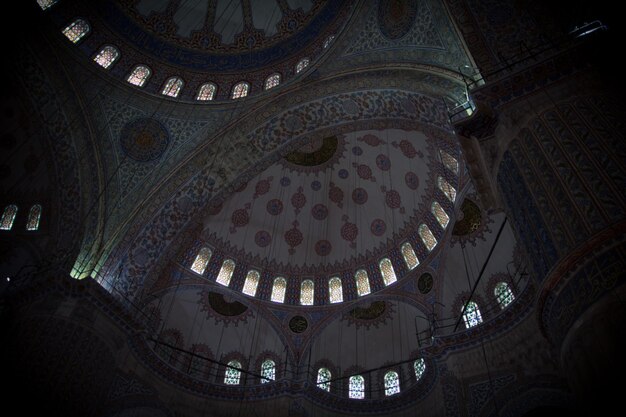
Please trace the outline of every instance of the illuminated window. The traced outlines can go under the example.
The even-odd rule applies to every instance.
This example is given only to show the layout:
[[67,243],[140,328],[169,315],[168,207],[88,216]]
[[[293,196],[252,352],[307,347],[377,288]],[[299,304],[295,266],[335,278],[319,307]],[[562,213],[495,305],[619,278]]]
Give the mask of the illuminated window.
[[94,61],[104,68],[109,68],[115,60],[117,60],[120,55],[118,49],[113,46],[108,45],[102,48],[98,54],[94,57]]
[[196,99],[200,101],[209,101],[214,99],[217,89],[216,85],[212,83],[204,83],[200,88],[197,95]]
[[247,274],[244,284],[243,289],[243,293],[250,296],[255,296],[260,278],[260,274],[254,270],[250,270]]
[[391,260],[387,258],[385,258],[380,261],[379,266],[385,285],[387,286],[397,281],[395,273]]
[[242,98],[247,96],[250,88],[249,84],[245,82],[240,82],[233,87],[231,98],[234,99]]
[[16,215],[19,208],[15,205],[10,205],[5,208],[2,217],[0,221],[0,230],[11,230],[13,226]]
[[440,149],[440,153],[443,165],[452,171],[453,173],[458,174],[458,161],[453,157],[446,152]]
[[409,242],[405,242],[401,247],[401,251],[405,261],[408,269],[411,270],[415,268],[415,267],[419,265],[419,261],[412,246]]
[[434,236],[428,226],[422,223],[419,227],[418,232],[424,244],[428,249],[430,251],[436,246],[437,242],[436,238]]
[[365,381],[363,377],[359,375],[349,377],[349,398],[356,399],[361,399],[365,398]]
[[143,65],[137,65],[133,70],[127,78],[127,82],[136,86],[140,87],[144,86],[151,74],[151,70],[147,66]]
[[314,282],[311,280],[304,280],[301,284],[300,301],[301,305],[314,305]]
[[385,374],[384,379],[385,395],[390,396],[396,394],[400,392],[400,383],[398,373],[394,371],[389,371]]
[[240,381],[241,372],[240,370],[242,367],[240,362],[235,360],[228,361],[228,366],[225,371],[224,383],[230,385],[238,385]]
[[514,301],[515,298],[511,289],[509,285],[505,282],[500,282],[495,286],[494,293],[499,304],[502,309],[506,308],[510,303]]
[[42,10],[45,10],[56,4],[58,0],[37,0],[38,3]]
[[444,178],[440,177],[438,177],[438,187],[446,196],[451,202],[454,202],[456,198],[456,192],[455,188],[450,185]]
[[305,59],[300,60],[297,65],[296,68],[296,73],[300,73],[302,71],[309,65],[310,61],[308,58],[303,58]]
[[203,247],[198,253],[191,267],[191,270],[201,275],[203,274],[209,262],[212,255],[211,249],[207,247]]
[[172,77],[167,80],[161,93],[164,95],[175,98],[179,95],[182,89],[184,83],[182,79],[178,77]]
[[432,205],[431,206],[431,211],[436,218],[440,225],[445,229],[447,226],[449,222],[449,217],[445,211],[437,201],[433,201]]
[[90,26],[85,20],[81,19],[77,19],[69,25],[63,30],[63,34],[73,43],[78,43],[84,36],[88,34],[90,30]]
[[332,375],[330,371],[326,368],[321,368],[318,370],[317,377],[317,387],[328,392],[330,392],[330,386],[331,382],[330,382]]
[[340,277],[334,277],[329,280],[329,297],[330,303],[334,303],[343,302],[342,283]]
[[463,315],[465,325],[468,329],[482,323],[482,317],[478,306],[475,302],[471,301],[467,303],[467,306]]
[[36,231],[39,227],[42,210],[42,206],[38,204],[32,206],[29,212],[27,221],[26,230],[31,231]]
[[370,293],[370,288],[369,279],[368,275],[366,271],[360,268],[355,274],[355,278],[357,290],[357,294],[360,296],[366,295]]
[[426,366],[425,362],[423,358],[421,358],[414,361],[413,366],[417,382],[418,381],[422,378],[422,377],[425,372],[426,368]]
[[335,37],[335,35],[329,35],[331,36],[327,37],[325,41],[324,40],[323,48],[326,49],[334,39]]
[[276,366],[273,360],[267,359],[262,363],[261,368],[261,376],[264,378],[261,378],[261,383],[267,383],[275,380]]
[[229,285],[231,278],[235,268],[235,262],[229,259],[225,259],[223,263],[217,277],[216,282],[222,285],[227,286]]
[[284,302],[286,290],[286,280],[282,277],[278,277],[274,279],[271,296],[271,301],[280,303]]
[[280,74],[277,73],[270,76],[265,80],[265,84],[264,86],[265,90],[268,90],[280,84]]

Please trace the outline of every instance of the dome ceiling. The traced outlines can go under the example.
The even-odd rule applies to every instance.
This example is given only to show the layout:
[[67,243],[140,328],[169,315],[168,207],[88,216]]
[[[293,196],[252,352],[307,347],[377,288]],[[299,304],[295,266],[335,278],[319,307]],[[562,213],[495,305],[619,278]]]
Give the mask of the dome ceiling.
[[434,197],[436,178],[432,178],[431,166],[437,158],[435,139],[420,131],[414,130],[389,129],[385,130],[363,130],[309,141],[299,149],[288,154],[277,163],[243,186],[222,205],[214,208],[204,222],[203,239],[237,260],[283,273],[331,273],[343,269],[357,267],[362,263],[382,255],[397,245],[417,228]]

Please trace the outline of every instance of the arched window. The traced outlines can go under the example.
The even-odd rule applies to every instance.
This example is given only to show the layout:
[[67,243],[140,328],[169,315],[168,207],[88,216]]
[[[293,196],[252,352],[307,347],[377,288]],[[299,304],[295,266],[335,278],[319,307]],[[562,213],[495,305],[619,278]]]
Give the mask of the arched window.
[[332,375],[329,369],[325,368],[321,368],[318,370],[317,377],[317,387],[328,392],[330,392],[330,391],[331,385],[330,387],[331,382],[330,381],[332,377]]
[[110,67],[120,56],[119,50],[113,46],[107,45],[102,48],[98,54],[94,57],[94,61],[101,66],[106,69]]
[[440,177],[438,177],[438,187],[446,196],[451,202],[454,202],[456,198],[456,192],[455,188],[450,185],[444,178]]
[[389,371],[384,375],[384,379],[385,395],[390,396],[396,394],[400,392],[400,385],[399,376],[397,372],[393,371]]
[[217,277],[216,282],[222,285],[227,286],[229,285],[231,278],[235,268],[235,262],[229,259],[225,259],[223,263]]
[[286,281],[284,277],[278,277],[274,279],[271,296],[271,301],[280,303],[284,302],[286,290]]
[[309,58],[304,58],[298,62],[296,66],[296,73],[300,73],[302,71],[308,66],[310,62]]
[[449,217],[445,211],[437,201],[433,201],[432,205],[431,206],[431,211],[441,226],[441,227],[445,229],[449,223]]
[[184,84],[183,80],[178,77],[170,77],[166,82],[162,90],[162,94],[170,97],[177,98],[180,93]]
[[425,372],[426,368],[425,360],[422,358],[418,358],[420,359],[415,360],[413,364],[414,371],[415,373],[416,381],[419,381],[422,377]]
[[45,10],[56,4],[58,0],[37,0],[38,3],[42,10]]
[[342,283],[340,277],[332,277],[329,281],[329,297],[330,303],[336,303],[343,302]]
[[191,267],[191,270],[201,275],[204,273],[212,255],[211,249],[207,247],[202,247],[198,253]]
[[463,317],[466,328],[470,328],[482,323],[482,317],[478,306],[475,302],[471,301],[467,303],[467,305]]
[[314,305],[314,281],[306,279],[301,283],[300,300],[301,305]]
[[209,101],[214,99],[217,89],[216,85],[212,83],[204,83],[200,88],[197,95],[196,99],[200,101]]
[[270,75],[265,81],[264,87],[266,91],[274,87],[279,85],[280,81],[280,74],[277,73]]
[[275,380],[276,366],[273,360],[267,359],[262,363],[261,368],[261,376],[264,378],[261,378],[261,383],[267,383]]
[[260,278],[260,274],[255,270],[250,270],[247,274],[244,284],[243,289],[243,293],[250,296],[255,296]]
[[443,165],[452,171],[453,173],[458,174],[458,161],[453,157],[446,152],[440,149],[440,153]]
[[355,274],[355,278],[357,290],[357,294],[360,296],[366,295],[371,292],[370,287],[369,279],[368,275],[366,271],[360,268]]
[[242,81],[234,86],[232,92],[231,98],[234,99],[242,98],[247,96],[249,91],[250,87],[248,83]]
[[70,24],[63,30],[63,34],[73,43],[77,43],[89,33],[90,27],[88,23],[83,19],[79,18]]
[[386,286],[387,286],[397,281],[396,275],[392,264],[391,259],[385,258],[379,262],[379,266],[383,280]]
[[16,216],[18,209],[17,205],[10,205],[5,207],[2,217],[0,221],[0,230],[11,230],[13,226]]
[[134,85],[139,87],[143,87],[151,74],[151,70],[147,66],[143,65],[139,65],[135,67],[127,78],[127,82]]
[[232,360],[228,362],[228,367],[226,367],[225,372],[224,383],[230,385],[238,385],[240,381],[241,372],[240,370],[242,367],[240,362],[236,360]]
[[186,365],[188,371],[190,375],[201,378],[205,379],[210,377],[211,368],[211,364],[210,359],[212,359],[212,355],[210,351],[205,347],[201,345],[193,345],[192,349],[193,355],[190,355],[188,364]]
[[436,246],[437,242],[436,238],[434,236],[431,231],[426,224],[421,224],[419,227],[418,232],[424,244],[428,249],[430,252]]
[[349,398],[356,399],[361,399],[365,398],[365,381],[362,375],[354,375],[349,378]]
[[335,37],[335,35],[329,35],[324,42],[323,47],[325,49],[327,48],[334,39]]
[[401,247],[401,251],[406,264],[408,269],[411,270],[419,265],[419,261],[412,246],[409,242],[405,242]]
[[513,293],[509,285],[505,282],[500,282],[495,286],[494,293],[499,304],[502,309],[506,308],[515,298]]
[[42,210],[42,206],[38,204],[34,204],[30,209],[28,216],[26,227],[26,231],[36,231],[39,227]]

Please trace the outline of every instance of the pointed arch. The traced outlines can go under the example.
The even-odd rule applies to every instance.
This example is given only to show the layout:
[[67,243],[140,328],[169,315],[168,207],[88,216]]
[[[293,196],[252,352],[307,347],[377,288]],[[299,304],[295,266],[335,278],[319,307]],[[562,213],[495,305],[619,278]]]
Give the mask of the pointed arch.
[[405,242],[401,247],[401,251],[406,264],[408,269],[411,270],[419,265],[419,260],[410,242]]
[[300,296],[300,305],[314,305],[314,282],[308,278],[307,280],[302,281],[301,285]]
[[330,303],[336,303],[343,302],[343,291],[341,278],[337,277],[333,277],[329,279],[329,299]]
[[149,67],[145,65],[136,65],[133,69],[127,78],[127,82],[138,87],[143,87],[151,75],[151,71]]
[[242,81],[233,86],[231,97],[233,99],[235,99],[242,98],[247,96],[249,92],[250,86],[247,82],[243,81]]
[[27,221],[26,228],[27,231],[37,231],[39,228],[42,211],[42,206],[39,204],[35,204],[30,208]]
[[363,376],[359,375],[354,375],[349,378],[349,398],[356,399],[365,399],[365,380]]
[[216,279],[216,282],[224,286],[228,287],[230,283],[231,278],[235,269],[235,262],[229,258],[224,261]]
[[202,101],[210,101],[214,100],[217,90],[217,86],[210,82],[209,82],[200,86],[198,93],[195,100]]
[[254,270],[249,270],[246,276],[242,292],[247,295],[254,297],[256,294],[260,277],[259,271]]
[[228,385],[237,385],[240,383],[241,371],[242,366],[240,362],[236,360],[229,361],[225,370],[224,383]]
[[91,30],[89,23],[85,20],[79,17],[63,29],[63,34],[72,42],[76,44],[86,36]]
[[437,241],[430,229],[426,224],[421,224],[418,229],[418,232],[422,241],[429,251],[432,251],[437,244]]
[[11,230],[13,226],[18,210],[17,206],[13,204],[6,206],[3,212],[2,217],[0,221],[0,230]]
[[501,309],[505,308],[513,302],[515,298],[513,293],[508,283],[504,282],[500,282],[496,284],[494,290],[494,294],[499,304]]
[[385,284],[387,286],[397,281],[397,279],[391,260],[388,258],[384,258],[379,262],[379,266],[382,277]]
[[165,83],[161,92],[162,95],[164,95],[175,98],[179,95],[184,85],[184,81],[180,77],[174,76],[168,79]]
[[478,325],[482,323],[482,316],[478,306],[474,301],[468,301],[467,305],[463,314],[464,323],[467,329]]
[[300,73],[301,72],[309,65],[310,61],[311,60],[307,57],[302,59],[297,63],[296,68],[296,74]]
[[212,250],[208,247],[202,247],[198,253],[190,269],[194,272],[199,273],[197,274],[203,275],[210,260],[212,255]]
[[332,374],[328,368],[323,367],[318,369],[316,381],[317,387],[330,393],[331,386],[331,382]]
[[285,278],[281,277],[276,277],[273,283],[271,297],[271,301],[279,303],[284,303],[285,296],[286,292],[286,282]]
[[102,48],[94,58],[94,60],[97,64],[106,69],[110,68],[115,61],[119,58],[120,54],[119,50],[115,47],[111,45],[107,45]]
[[261,376],[264,378],[261,378],[261,383],[267,383],[275,380],[276,374],[276,365],[274,361],[270,359],[266,359],[261,366]]
[[360,297],[365,295],[370,294],[371,290],[370,287],[369,278],[366,270],[360,268],[355,274],[355,278],[357,290],[357,293]]
[[384,376],[384,380],[385,396],[389,396],[400,393],[400,383],[399,376],[397,372],[392,370],[387,372]]
[[279,73],[275,73],[271,75],[265,80],[264,87],[265,90],[268,90],[279,85],[281,80],[281,77]]

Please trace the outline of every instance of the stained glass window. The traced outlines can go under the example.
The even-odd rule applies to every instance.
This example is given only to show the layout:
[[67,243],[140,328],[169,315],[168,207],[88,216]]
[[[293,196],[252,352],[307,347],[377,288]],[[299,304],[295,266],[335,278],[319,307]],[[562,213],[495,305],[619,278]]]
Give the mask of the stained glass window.
[[117,60],[120,55],[118,49],[113,46],[108,45],[102,48],[98,54],[94,57],[94,61],[104,68],[109,68],[114,61]]
[[214,99],[217,89],[216,85],[212,83],[204,83],[200,88],[197,95],[196,99],[200,101],[209,101]]
[[17,205],[10,205],[5,207],[0,223],[0,230],[11,230],[13,226],[14,222],[18,209]]
[[144,86],[151,74],[151,70],[147,66],[143,65],[137,65],[133,70],[127,79],[127,82],[136,86],[140,87]]
[[[225,372],[224,383],[230,385],[238,385],[240,381],[241,371],[239,370],[242,367],[240,362],[235,360],[228,361],[228,367],[226,367]],[[237,367],[239,369],[233,369]]]
[[231,278],[235,268],[235,262],[229,259],[225,259],[223,263],[217,277],[216,282],[222,285],[227,286],[229,285]]
[[419,381],[422,377],[425,372],[426,368],[425,360],[422,358],[418,358],[420,359],[415,360],[413,364],[414,372],[415,372],[416,380]]
[[458,174],[458,161],[453,157],[446,152],[440,149],[440,153],[443,165],[452,171],[453,173]]
[[447,226],[449,222],[449,217],[445,211],[437,201],[433,201],[432,205],[431,206],[431,211],[436,218],[440,225],[445,229]]
[[26,230],[31,231],[36,231],[39,227],[42,210],[42,206],[38,204],[31,206],[29,213],[27,221]]
[[203,247],[198,253],[191,267],[191,270],[201,275],[203,274],[209,262],[212,255],[211,249],[207,247]]
[[400,392],[400,383],[398,373],[394,371],[389,371],[384,375],[384,379],[385,395],[390,396],[396,394]]
[[329,369],[325,368],[321,368],[318,370],[317,377],[317,384],[318,388],[322,389],[328,392],[330,392],[330,386],[331,382],[330,382],[332,375]]
[[275,376],[276,368],[274,361],[267,359],[262,363],[261,368],[261,376],[264,378],[261,378],[261,383],[267,383],[275,380]]
[[242,98],[247,96],[249,91],[249,84],[245,82],[240,82],[233,87],[232,94],[231,98],[234,99]]
[[365,398],[365,381],[363,377],[359,375],[349,377],[349,398],[356,399],[361,399]]
[[438,186],[439,188],[446,196],[451,202],[454,202],[456,198],[456,189],[449,184],[444,178],[440,177],[438,177]]
[[177,98],[180,93],[184,84],[183,80],[178,77],[170,77],[166,82],[161,93],[167,96]]
[[300,301],[301,305],[314,305],[314,282],[311,280],[304,280],[301,284]]
[[387,258],[385,258],[380,261],[379,266],[385,285],[387,286],[397,281],[395,273],[391,260]]
[[511,289],[509,285],[505,282],[500,282],[495,286],[494,293],[499,304],[502,309],[506,308],[515,298]]
[[423,242],[430,252],[435,247],[437,243],[437,242],[436,238],[434,236],[431,231],[426,224],[421,224],[419,227],[418,232]]
[[250,270],[247,274],[244,284],[243,289],[243,293],[250,296],[255,296],[260,278],[260,274],[255,270]]
[[325,41],[324,40],[323,48],[326,49],[334,39],[335,37],[335,35],[329,35],[331,36],[327,37]]
[[303,58],[303,59],[299,61],[296,67],[296,73],[300,73],[302,71],[309,65],[310,61],[308,58]]
[[81,19],[77,19],[69,25],[63,30],[63,34],[73,43],[78,43],[84,36],[88,34],[90,30],[90,26],[85,20]]
[[265,81],[265,90],[267,90],[279,85],[280,81],[280,74],[276,73],[268,77]]
[[411,270],[415,268],[415,267],[419,265],[419,261],[416,254],[410,242],[405,242],[401,247],[401,251],[405,261],[408,269]]
[[342,283],[340,277],[332,277],[329,281],[329,297],[330,303],[334,303],[343,302]]
[[42,10],[45,10],[49,8],[56,3],[57,3],[58,0],[37,0],[38,3]]
[[211,362],[207,359],[212,355],[204,349],[198,349],[194,346],[193,351],[194,355],[190,355],[190,360],[188,366],[188,370],[189,374],[196,377],[205,378],[209,378],[210,372]]
[[482,317],[478,306],[475,302],[471,301],[467,303],[467,306],[463,315],[465,325],[468,329],[482,323]]
[[361,269],[355,273],[355,277],[357,290],[357,294],[360,296],[366,295],[370,293],[370,288],[369,279],[368,275],[366,271]]
[[280,303],[284,302],[286,290],[286,281],[284,277],[278,277],[274,279],[271,296],[271,301]]

